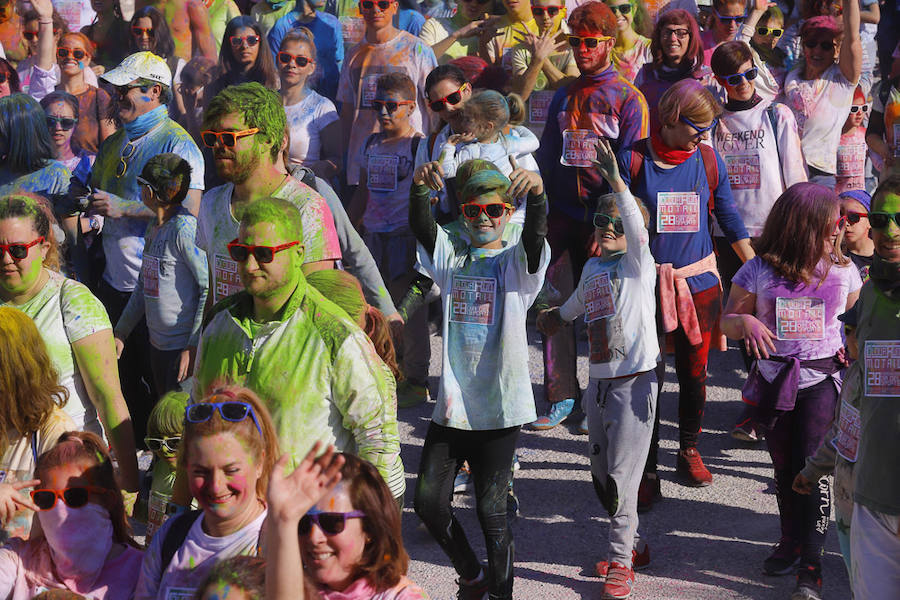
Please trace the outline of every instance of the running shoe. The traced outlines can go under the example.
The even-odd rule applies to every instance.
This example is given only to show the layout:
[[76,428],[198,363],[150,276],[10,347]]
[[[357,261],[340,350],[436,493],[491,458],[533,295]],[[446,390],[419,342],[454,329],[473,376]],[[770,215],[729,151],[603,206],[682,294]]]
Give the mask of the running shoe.
[[467,491],[471,484],[471,472],[467,463],[463,463],[455,478],[453,491],[456,493],[463,493]]
[[635,578],[633,570],[620,563],[614,562],[610,564],[604,586],[602,600],[620,600],[629,598],[633,591]]
[[710,485],[713,479],[712,475],[703,463],[701,455],[695,447],[690,447],[678,452],[676,473],[681,477],[683,483],[691,487],[704,487]]
[[793,573],[795,567],[798,563],[800,559],[800,548],[794,541],[782,538],[775,547],[771,555],[764,560],[763,567],[764,574],[771,576],[783,576]]
[[570,398],[554,403],[551,407],[549,414],[540,417],[532,423],[532,428],[539,430],[548,430],[557,426],[571,414],[575,404],[575,399]]
[[586,414],[580,422],[578,429],[579,434],[588,435],[589,433],[588,419]]
[[657,473],[647,473],[645,472],[642,477],[638,493],[638,501],[637,508],[639,513],[647,512],[651,509],[654,502],[662,498],[660,482]]
[[397,386],[397,390],[398,408],[409,408],[420,405],[429,399],[429,392],[427,386],[409,379],[403,379]]
[[756,427],[754,421],[750,418],[736,424],[732,430],[731,435],[734,439],[745,442],[756,443],[760,441],[763,437]]
[[812,566],[806,566],[800,568],[797,573],[797,582],[794,590],[791,595],[791,600],[822,600],[821,592],[822,582],[820,569]]
[[488,583],[483,571],[476,580],[470,583],[464,583],[461,578],[457,580],[458,585],[457,600],[488,600]]
[[[648,544],[644,541],[640,540],[641,551],[634,549],[632,553],[632,570],[639,571],[648,568],[650,564],[650,553]],[[598,577],[606,579],[609,568],[609,562],[605,560],[595,563],[595,572]]]

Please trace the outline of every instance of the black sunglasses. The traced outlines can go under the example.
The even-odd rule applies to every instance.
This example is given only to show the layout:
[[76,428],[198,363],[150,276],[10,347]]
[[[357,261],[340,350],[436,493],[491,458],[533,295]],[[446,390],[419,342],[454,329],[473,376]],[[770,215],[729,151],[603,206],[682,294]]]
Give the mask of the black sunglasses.
[[604,229],[608,227],[611,222],[614,232],[618,235],[624,235],[624,226],[621,217],[614,217],[601,213],[595,213],[593,220],[594,227],[598,229]]
[[755,80],[758,74],[758,68],[753,67],[742,73],[733,74],[725,77],[727,83],[732,86],[736,86],[740,84],[742,79],[746,79],[747,82]]
[[177,452],[181,439],[180,435],[175,437],[155,438],[145,436],[144,441],[147,447],[153,452],[158,452],[163,449],[173,453]]
[[609,5],[609,7],[613,13],[619,13],[624,16],[629,14],[633,11],[633,7],[629,2],[628,4],[614,5]]
[[285,65],[289,65],[293,60],[298,67],[304,67],[313,61],[306,56],[296,55],[281,51],[277,55],[279,62]]
[[0,72],[0,86],[8,81],[8,75],[9,74]]
[[84,51],[80,49],[71,49],[63,47],[59,47],[57,50],[57,57],[61,59],[67,59],[70,54],[76,60],[81,60],[87,55]]
[[308,513],[302,517],[298,524],[298,534],[304,536],[310,534],[313,522],[320,528],[325,535],[336,535],[344,531],[346,524],[346,520],[350,518],[361,518],[366,516],[364,512],[360,511],[352,511],[348,512],[312,512]]
[[78,122],[78,119],[73,118],[59,117],[48,115],[46,118],[47,125],[50,130],[54,130],[58,125],[60,129],[66,131],[73,129]]
[[892,214],[883,212],[870,212],[868,214],[869,221],[872,228],[877,229],[884,229],[888,228],[890,222],[892,219],[899,228],[900,226],[900,212]]
[[803,44],[806,48],[811,49],[815,48],[817,46],[824,51],[833,51],[836,47],[834,41],[827,41],[817,42],[813,40],[808,40],[803,42]]
[[397,111],[400,105],[413,105],[416,103],[412,101],[388,101],[376,99],[372,101],[372,106],[376,113],[381,113],[382,109],[386,109],[387,113],[390,115]]

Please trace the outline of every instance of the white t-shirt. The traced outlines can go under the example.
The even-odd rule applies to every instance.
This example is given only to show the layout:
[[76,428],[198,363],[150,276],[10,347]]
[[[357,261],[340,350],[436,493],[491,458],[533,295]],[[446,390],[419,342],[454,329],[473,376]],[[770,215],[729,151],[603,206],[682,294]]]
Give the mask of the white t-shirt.
[[568,322],[583,314],[588,328],[590,351],[590,376],[605,379],[635,374],[655,368],[660,354],[656,330],[656,267],[649,248],[649,235],[643,221],[643,216],[629,191],[616,194],[616,203],[625,231],[628,251],[607,259],[596,257],[590,258],[585,265],[577,288],[560,309],[560,316]]
[[156,535],[145,553],[137,586],[133,600],[184,600],[192,598],[196,588],[200,586],[216,563],[225,559],[241,555],[259,555],[260,532],[268,511],[264,510],[259,516],[239,531],[223,537],[214,537],[205,533],[202,528],[203,516],[196,518],[183,543],[167,566],[161,565],[162,544],[175,518],[168,519]]
[[87,392],[72,349],[72,344],[95,333],[112,328],[105,308],[85,285],[48,270],[49,278],[46,284],[33,298],[21,305],[0,302],[0,306],[9,306],[19,309],[33,319],[46,345],[49,356],[59,376],[59,383],[69,391],[69,399],[64,408],[78,430],[91,431],[102,436],[103,432],[94,406]]
[[[227,183],[206,192],[202,198],[197,224],[196,245],[206,252],[213,285],[211,292],[215,303],[243,289],[237,270],[237,264],[231,259],[226,245],[238,236],[239,224],[231,209],[231,200],[235,184]],[[302,240],[305,247],[304,261],[308,263],[324,260],[340,260],[341,252],[332,214],[324,198],[314,190],[290,176],[286,176],[284,182],[272,193],[272,197],[284,199],[295,205],[300,210],[303,229]]]
[[284,107],[290,134],[290,148],[289,157],[291,163],[298,164],[320,160],[321,143],[320,134],[324,128],[340,118],[332,101],[309,89],[303,99],[298,103]]
[[784,102],[793,110],[801,136],[802,147],[808,166],[833,175],[836,171],[836,157],[842,128],[849,114],[854,92],[857,84],[849,82],[841,72],[838,64],[833,64],[820,78],[813,80],[800,79],[800,69],[794,69],[787,75],[784,88]]
[[361,149],[368,137],[379,130],[377,115],[371,104],[375,96],[375,84],[379,75],[390,72],[403,72],[411,78],[417,89],[417,106],[410,119],[411,124],[416,131],[430,131],[430,119],[424,90],[426,77],[437,65],[433,51],[420,39],[404,31],[400,31],[393,39],[381,44],[372,44],[362,41],[350,50],[342,66],[336,99],[353,109],[353,128],[343,135],[350,135],[347,156],[347,184],[356,186],[359,180]]
[[[721,115],[713,136],[714,147],[726,165],[733,199],[750,237],[760,236],[767,217],[774,203],[784,190],[795,183],[807,181],[806,166],[793,113],[785,105],[764,100],[752,108],[738,111],[726,111]],[[721,230],[716,224],[715,235],[722,236]],[[777,131],[773,131],[772,122],[774,117]],[[772,109],[771,118],[769,112],[770,105]]]
[[440,288],[444,319],[442,327],[442,373],[439,392],[432,418],[438,425],[465,430],[496,430],[529,423],[537,419],[528,365],[528,343],[526,335],[526,313],[541,289],[550,259],[550,246],[545,242],[536,273],[528,273],[526,254],[521,242],[496,250],[473,248],[458,238],[454,241],[442,227],[438,227],[433,256],[428,256],[420,244],[417,250],[419,264]]

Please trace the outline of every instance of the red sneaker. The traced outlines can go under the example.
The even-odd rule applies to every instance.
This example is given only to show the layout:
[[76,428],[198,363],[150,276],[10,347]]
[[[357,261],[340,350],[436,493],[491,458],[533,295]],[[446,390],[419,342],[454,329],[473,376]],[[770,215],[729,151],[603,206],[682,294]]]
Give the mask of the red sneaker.
[[712,475],[704,465],[700,454],[696,448],[690,447],[679,452],[677,459],[677,467],[676,471],[686,485],[693,487],[705,487],[712,483]]
[[[641,539],[640,545],[641,551],[634,549],[632,553],[632,570],[639,571],[647,568],[650,564],[650,558],[649,545]],[[609,569],[609,565],[608,561],[605,560],[595,563],[595,572],[598,577],[606,579]]]
[[602,600],[621,600],[629,598],[633,592],[635,579],[633,570],[617,562],[612,562],[609,568],[603,591]]
[[654,502],[662,498],[660,485],[660,481],[656,473],[644,473],[642,477],[638,493],[638,497],[637,508],[639,513],[647,512],[651,509]]

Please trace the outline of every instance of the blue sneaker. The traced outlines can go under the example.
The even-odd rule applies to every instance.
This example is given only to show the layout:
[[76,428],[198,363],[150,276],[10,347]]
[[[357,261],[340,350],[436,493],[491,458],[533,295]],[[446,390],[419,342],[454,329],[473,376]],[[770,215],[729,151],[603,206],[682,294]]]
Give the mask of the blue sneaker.
[[464,463],[456,475],[454,482],[454,493],[463,493],[467,491],[471,484],[471,473],[468,464]]
[[571,414],[575,404],[575,399],[570,398],[554,403],[551,407],[549,414],[539,417],[536,421],[532,423],[532,428],[539,430],[548,430],[557,426]]

